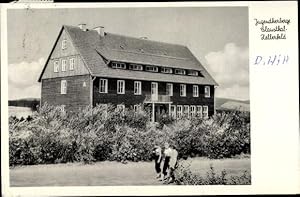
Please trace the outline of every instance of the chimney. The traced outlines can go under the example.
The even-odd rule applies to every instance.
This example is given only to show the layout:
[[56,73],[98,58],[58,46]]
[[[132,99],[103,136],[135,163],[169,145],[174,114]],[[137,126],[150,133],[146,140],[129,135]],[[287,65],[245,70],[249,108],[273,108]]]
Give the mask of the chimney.
[[97,26],[99,27],[95,27],[94,30],[96,30],[100,36],[100,37],[104,37],[105,32],[104,31],[104,27],[102,26]]
[[83,24],[79,24],[78,26],[82,31],[86,31],[87,29],[86,28],[86,24],[82,23]]

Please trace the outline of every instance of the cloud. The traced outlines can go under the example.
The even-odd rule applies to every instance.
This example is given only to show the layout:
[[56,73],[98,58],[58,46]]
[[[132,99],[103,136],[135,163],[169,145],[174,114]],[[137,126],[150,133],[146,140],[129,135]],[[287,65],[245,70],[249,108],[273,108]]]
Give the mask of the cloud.
[[44,58],[40,58],[38,61],[30,62],[23,62],[15,64],[9,64],[8,69],[8,83],[9,99],[31,98],[41,97],[40,96],[40,85],[37,81],[40,74],[42,70],[45,60]]
[[248,48],[238,46],[234,43],[229,43],[225,45],[223,50],[216,52],[211,52],[206,55],[205,58],[208,65],[207,68],[208,70],[215,79],[220,86],[216,89],[216,97],[224,97],[229,98],[240,99],[244,100],[249,99],[249,54]]

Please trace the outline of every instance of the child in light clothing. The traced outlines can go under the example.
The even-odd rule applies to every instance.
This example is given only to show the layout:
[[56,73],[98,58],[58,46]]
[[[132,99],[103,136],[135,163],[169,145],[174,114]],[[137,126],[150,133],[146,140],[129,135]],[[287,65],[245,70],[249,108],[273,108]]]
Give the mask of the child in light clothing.
[[177,167],[177,162],[178,152],[174,149],[172,147],[170,154],[169,170],[169,176],[170,176],[168,184],[169,183],[170,183],[174,182],[175,178],[174,172]]
[[162,171],[163,175],[163,179],[161,180],[167,180],[168,171],[167,170],[169,169],[169,165],[171,152],[171,148],[170,148],[168,143],[166,142],[164,145],[164,158],[163,173]]
[[[175,170],[177,166],[177,161],[178,153],[175,149],[171,148],[167,142],[166,141],[165,146],[164,154],[165,158],[163,168],[163,176],[164,174],[163,180],[167,181],[169,177],[169,179],[168,183],[169,183],[173,182],[175,178],[174,173]],[[169,176],[167,176],[168,174],[169,171]]]

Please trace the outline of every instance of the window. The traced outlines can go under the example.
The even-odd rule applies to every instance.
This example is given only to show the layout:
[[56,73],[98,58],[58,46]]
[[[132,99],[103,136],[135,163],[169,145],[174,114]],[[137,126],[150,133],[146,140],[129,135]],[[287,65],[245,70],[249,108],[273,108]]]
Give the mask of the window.
[[186,95],[186,85],[184,84],[180,84],[180,95],[181,97],[185,97]]
[[141,81],[134,81],[134,95],[141,95]]
[[125,109],[125,105],[123,104],[118,104],[117,106],[117,110],[120,111],[124,112]]
[[123,63],[112,62],[112,68],[122,69],[126,69],[126,65],[127,64]]
[[173,84],[171,83],[167,83],[166,86],[166,94],[169,96],[173,96]]
[[129,67],[129,69],[134,70],[143,70],[143,66],[142,65],[134,64],[130,64]]
[[125,94],[125,81],[123,80],[118,80],[117,83],[117,93],[120,94]]
[[177,105],[177,118],[183,117],[182,116],[182,112],[183,108],[182,110],[182,105]]
[[140,112],[141,110],[141,105],[139,103],[138,105],[134,105],[134,111],[136,112]]
[[198,85],[193,85],[193,97],[199,97],[199,89]]
[[102,93],[107,93],[108,91],[108,80],[106,79],[100,79],[99,84],[99,92]]
[[198,76],[198,71],[193,70],[189,70],[188,73],[188,75],[194,76]]
[[72,58],[68,61],[70,61],[69,64],[70,62],[69,66],[69,70],[74,70],[75,62],[75,58]]
[[205,86],[205,98],[209,98],[210,96],[210,86]]
[[185,73],[186,73],[184,69],[175,69],[175,74],[185,75]]
[[208,118],[208,106],[203,106],[203,116],[204,118]]
[[67,47],[67,40],[65,39],[63,39],[61,44],[62,50],[65,50]]
[[202,118],[202,106],[198,105],[197,107],[196,105],[196,115],[201,118]]
[[146,71],[154,72],[158,72],[158,67],[156,66],[146,66]]
[[184,107],[183,111],[184,115],[189,116],[189,106],[188,105],[184,105]]
[[66,60],[62,60],[62,71],[66,71]]
[[66,80],[62,80],[61,83],[61,94],[67,94],[67,81]]
[[191,107],[190,105],[190,113],[191,117],[194,117],[195,115],[196,110],[196,106],[192,105]]
[[162,67],[161,70],[162,73],[172,73],[172,68]]
[[54,63],[54,72],[59,72],[59,61],[55,60]]
[[170,108],[171,113],[171,117],[175,119],[176,117],[176,107],[173,105],[171,105]]

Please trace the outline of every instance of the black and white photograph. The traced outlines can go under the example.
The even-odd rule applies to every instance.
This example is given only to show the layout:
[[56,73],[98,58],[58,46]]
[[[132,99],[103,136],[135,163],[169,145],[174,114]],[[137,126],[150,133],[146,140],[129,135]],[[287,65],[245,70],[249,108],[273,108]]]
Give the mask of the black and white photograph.
[[88,9],[20,9],[8,11],[9,140],[10,178],[10,186],[93,186],[144,185],[243,185],[251,184],[250,118],[248,46],[248,7],[202,7],[178,8],[110,8]]
[[182,194],[214,194],[263,193],[272,187],[273,192],[295,191],[297,182],[295,153],[299,145],[294,135],[297,127],[295,119],[297,115],[295,82],[297,66],[294,52],[295,46],[292,40],[295,32],[294,3],[286,4],[280,16],[273,16],[274,10],[280,9],[280,3],[273,3],[274,7],[262,12],[265,7],[247,2],[238,4],[216,3],[161,3],[72,4],[36,5],[32,4],[8,6],[1,11],[1,125],[2,169],[4,173],[6,194],[50,195],[147,194],[175,195]]

